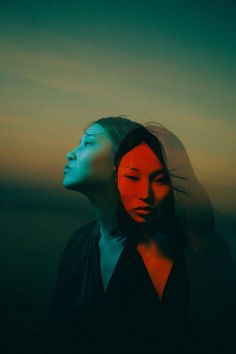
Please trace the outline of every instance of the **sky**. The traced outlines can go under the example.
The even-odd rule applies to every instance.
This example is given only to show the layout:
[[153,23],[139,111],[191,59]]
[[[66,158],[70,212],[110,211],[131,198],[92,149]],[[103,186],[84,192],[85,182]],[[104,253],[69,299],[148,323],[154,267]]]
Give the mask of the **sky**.
[[176,134],[186,147],[196,173],[208,192],[219,211],[232,213],[235,208],[235,139],[235,26],[235,1],[118,1],[15,1],[1,1],[0,22],[0,112],[1,184],[12,183],[21,186],[44,186],[51,189],[62,188],[63,169],[66,153],[77,145],[87,124],[102,116],[125,115],[140,122],[159,122]]

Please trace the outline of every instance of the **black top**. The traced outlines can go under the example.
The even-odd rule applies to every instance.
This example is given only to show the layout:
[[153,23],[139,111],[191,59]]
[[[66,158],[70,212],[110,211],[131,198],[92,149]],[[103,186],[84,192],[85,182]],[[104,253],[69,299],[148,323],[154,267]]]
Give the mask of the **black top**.
[[138,353],[149,354],[170,353],[177,354],[183,352],[183,345],[186,341],[188,315],[189,289],[188,279],[185,261],[183,254],[176,257],[164,291],[162,301],[160,301],[140,255],[134,246],[126,244],[119,258],[105,292],[102,280],[100,263],[99,240],[101,236],[98,222],[91,222],[75,232],[67,245],[61,260],[56,289],[53,300],[52,312],[47,353],[77,353],[83,354],[88,353],[105,354]]

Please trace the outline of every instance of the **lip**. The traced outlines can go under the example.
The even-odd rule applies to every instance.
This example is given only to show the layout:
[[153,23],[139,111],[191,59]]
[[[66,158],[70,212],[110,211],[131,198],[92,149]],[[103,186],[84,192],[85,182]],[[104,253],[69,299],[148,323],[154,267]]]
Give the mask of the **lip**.
[[64,173],[69,172],[67,171],[71,170],[71,167],[67,165],[66,165],[64,169]]
[[144,207],[138,207],[133,210],[137,210],[140,211],[138,210],[145,211],[150,211],[152,208],[148,206]]
[[142,207],[144,208],[138,207],[140,208],[135,208],[134,210],[136,214],[141,215],[146,215],[150,213],[152,209],[153,208],[147,207]]

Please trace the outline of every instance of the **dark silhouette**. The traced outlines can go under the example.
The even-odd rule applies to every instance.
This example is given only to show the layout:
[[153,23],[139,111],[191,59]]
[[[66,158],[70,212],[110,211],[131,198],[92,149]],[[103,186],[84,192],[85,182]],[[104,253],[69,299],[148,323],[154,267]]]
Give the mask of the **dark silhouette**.
[[188,240],[188,246],[186,252],[190,283],[191,312],[190,316],[191,324],[191,346],[188,351],[191,353],[235,353],[234,331],[236,287],[235,276],[231,253],[227,244],[222,236],[215,231],[215,215],[213,207],[206,191],[199,181],[195,174],[187,153],[181,141],[171,132],[164,127],[156,124],[150,124],[146,128],[159,139],[165,151],[166,160],[170,174],[175,196],[175,211],[178,222],[185,234]]

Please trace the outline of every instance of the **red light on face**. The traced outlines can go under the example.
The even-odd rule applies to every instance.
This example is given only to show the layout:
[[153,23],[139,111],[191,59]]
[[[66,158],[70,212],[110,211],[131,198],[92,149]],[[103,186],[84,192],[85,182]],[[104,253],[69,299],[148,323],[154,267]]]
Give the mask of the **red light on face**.
[[163,165],[157,156],[147,144],[143,143],[132,149],[121,159],[118,170],[118,188],[123,205],[125,209],[134,220],[138,222],[146,222],[148,218],[165,198],[168,194],[170,189],[169,183],[167,183]]

